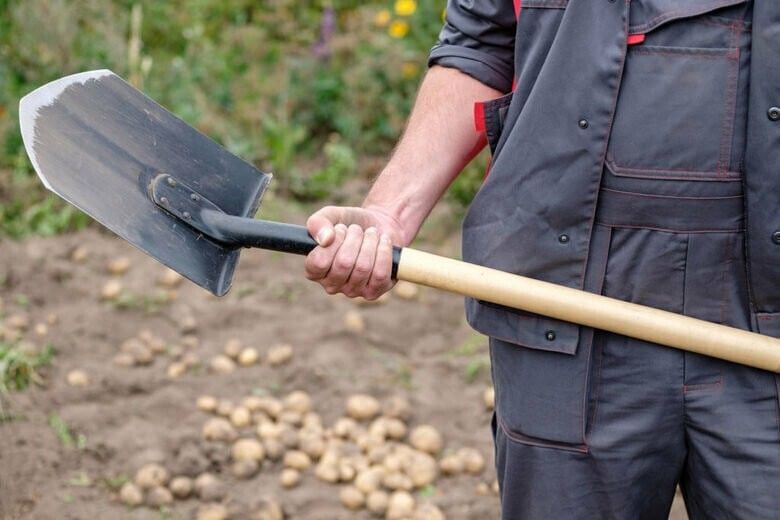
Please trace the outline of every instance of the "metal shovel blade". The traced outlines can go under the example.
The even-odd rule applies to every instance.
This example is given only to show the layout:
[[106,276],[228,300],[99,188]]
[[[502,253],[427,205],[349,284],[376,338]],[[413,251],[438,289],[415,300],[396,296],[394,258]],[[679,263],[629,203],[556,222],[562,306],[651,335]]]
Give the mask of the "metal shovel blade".
[[243,217],[253,217],[271,177],[240,159],[166,110],[109,70],[98,70],[68,76],[43,86],[24,97],[20,103],[21,128],[27,153],[40,179],[46,187],[152,257],[220,297],[229,290],[240,249],[212,240],[155,204],[149,193],[151,181],[160,174],[170,175],[181,181],[228,214]]

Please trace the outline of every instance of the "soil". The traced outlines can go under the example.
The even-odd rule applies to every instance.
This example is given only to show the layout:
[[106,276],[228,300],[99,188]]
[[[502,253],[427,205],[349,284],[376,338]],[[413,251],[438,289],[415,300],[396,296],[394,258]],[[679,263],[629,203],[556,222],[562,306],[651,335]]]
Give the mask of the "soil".
[[[246,518],[259,497],[272,496],[281,503],[288,519],[368,519],[368,512],[349,512],[339,504],[339,487],[319,481],[309,469],[298,487],[285,491],[279,484],[280,463],[266,463],[258,475],[248,480],[235,480],[201,438],[201,427],[209,416],[195,407],[196,397],[207,394],[237,402],[249,394],[283,396],[296,389],[308,392],[327,426],[343,414],[347,396],[363,392],[381,399],[396,395],[408,397],[414,409],[410,424],[432,423],[443,434],[446,448],[475,447],[488,459],[484,474],[441,478],[421,498],[437,504],[449,519],[498,519],[499,505],[496,494],[477,494],[477,485],[494,481],[489,412],[481,396],[490,383],[486,341],[465,325],[461,298],[423,288],[413,301],[391,295],[384,304],[362,305],[343,297],[332,297],[302,277],[301,258],[252,250],[244,251],[231,293],[219,300],[185,280],[175,291],[175,299],[164,303],[157,280],[164,269],[125,243],[93,228],[75,234],[0,244],[0,290],[6,314],[27,313],[32,326],[57,316],[44,338],[28,332],[27,337],[39,344],[50,344],[57,350],[52,365],[42,370],[46,384],[6,396],[2,405],[9,418],[0,424],[0,519],[101,519],[192,518],[200,502],[193,498],[176,502],[167,510],[128,507],[119,502],[115,488],[147,462],[159,462],[175,473],[208,469],[218,472],[228,485],[226,502],[236,518]],[[185,317],[193,317],[198,345],[190,348],[204,364],[175,379],[165,374],[172,357],[160,354],[150,366],[120,367],[112,361],[121,343],[147,328],[170,345],[180,345]],[[208,361],[233,337],[265,354],[271,346],[286,342],[295,348],[292,362],[275,368],[263,363],[218,376],[208,369]],[[105,268],[108,262],[122,256],[130,258],[130,269],[119,278],[125,290],[121,305],[100,298],[101,288],[111,277]],[[60,416],[78,442],[71,447],[64,446],[48,422],[53,415]],[[361,314],[367,326],[362,334],[348,331],[343,317],[352,310]],[[73,368],[85,371],[90,381],[85,387],[69,386],[65,377]],[[88,253],[81,263],[70,258],[78,246]],[[449,242],[437,250],[453,255],[457,245]],[[684,519],[678,500],[672,518]]]

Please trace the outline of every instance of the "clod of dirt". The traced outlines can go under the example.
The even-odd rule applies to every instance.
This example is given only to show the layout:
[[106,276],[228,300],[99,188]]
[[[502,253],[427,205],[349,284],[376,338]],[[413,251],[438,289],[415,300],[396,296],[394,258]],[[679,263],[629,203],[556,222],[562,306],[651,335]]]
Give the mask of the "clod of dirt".
[[142,489],[149,489],[160,486],[165,486],[169,479],[169,473],[164,467],[158,464],[152,463],[143,466],[137,471],[134,480],[135,484]]
[[441,510],[436,506],[430,503],[426,503],[420,505],[415,511],[412,520],[445,520],[445,517]]
[[354,486],[346,486],[341,489],[339,496],[340,502],[347,508],[351,510],[357,510],[363,507],[365,503],[365,497],[363,493]]
[[179,319],[178,323],[180,331],[184,334],[188,334],[192,333],[196,331],[198,326],[197,321],[194,316],[190,315],[186,315]]
[[239,355],[243,348],[243,344],[240,339],[234,338],[230,338],[226,343],[223,349],[224,354],[232,359],[236,359]]
[[280,504],[274,498],[264,498],[255,508],[255,513],[251,516],[252,520],[284,520],[284,513]]
[[103,300],[113,300],[117,298],[123,290],[123,286],[121,282],[117,280],[112,279],[105,283],[102,287],[100,295]]
[[388,417],[399,419],[406,422],[411,416],[411,406],[408,400],[401,396],[395,395],[397,396],[392,396],[385,401],[383,407],[383,414]]
[[403,281],[399,281],[395,286],[393,290],[393,294],[404,300],[411,300],[417,298],[419,293],[419,289],[417,285],[409,282]]
[[112,275],[116,276],[120,276],[126,273],[129,269],[131,265],[130,259],[126,257],[118,257],[108,262],[106,268],[107,272]]
[[158,280],[158,284],[163,287],[171,289],[175,288],[179,286],[183,280],[183,278],[180,274],[173,270],[169,268],[165,268],[164,272],[159,276]]
[[173,501],[173,495],[167,488],[158,486],[158,487],[151,488],[147,494],[146,501],[147,505],[153,508],[159,508],[171,504]]
[[199,507],[195,515],[196,520],[228,520],[229,514],[227,507],[221,504],[204,504]]
[[218,355],[211,359],[210,366],[211,370],[218,374],[227,374],[231,373],[235,370],[236,366],[232,359],[226,356],[222,355]]
[[166,370],[167,376],[174,379],[183,376],[187,371],[187,366],[185,363],[176,361],[170,364]]
[[344,317],[344,326],[348,332],[356,334],[361,334],[365,332],[365,321],[361,313],[355,310],[351,310],[346,313]]
[[195,479],[194,485],[197,495],[204,501],[209,502],[222,500],[226,494],[226,488],[223,483],[210,473],[203,473]]
[[183,476],[178,476],[170,481],[169,488],[174,497],[181,499],[185,499],[189,497],[193,489],[193,481],[189,477]]
[[203,438],[206,440],[222,442],[232,442],[239,436],[231,423],[223,418],[215,417],[208,420],[204,425],[202,431]]
[[127,505],[133,507],[143,504],[144,499],[142,490],[132,482],[127,482],[121,486],[119,493],[119,497],[122,502]]
[[238,428],[243,428],[252,425],[252,417],[250,411],[246,408],[242,406],[238,406],[231,412],[230,416],[230,420],[233,425]]
[[260,471],[260,463],[256,460],[238,460],[233,463],[231,467],[231,472],[237,479],[249,479],[255,476]]
[[369,420],[375,417],[380,412],[380,405],[377,399],[369,395],[363,394],[356,394],[348,398],[346,405],[347,414],[354,419],[361,421],[364,420]]
[[88,376],[85,371],[79,370],[71,370],[66,377],[67,384],[71,386],[78,387],[84,387],[88,385],[90,381]]
[[416,449],[434,455],[440,452],[443,446],[443,440],[441,435],[433,426],[427,425],[421,425],[413,429],[409,436],[409,443]]
[[298,470],[291,468],[286,468],[281,471],[280,477],[280,484],[285,488],[292,488],[296,486],[300,483],[301,478],[301,474]]
[[439,465],[441,472],[445,475],[456,475],[462,473],[464,470],[464,461],[458,454],[447,454],[440,460]]
[[390,495],[386,515],[386,520],[399,520],[411,517],[415,508],[415,501],[411,494],[405,491],[395,491]]
[[17,313],[9,316],[4,322],[6,327],[17,331],[24,331],[29,327],[30,323],[30,319],[28,315],[24,313]]
[[127,367],[131,367],[135,365],[135,360],[131,354],[125,353],[120,353],[113,357],[113,363],[118,366]]
[[479,474],[485,469],[485,459],[479,451],[473,448],[462,448],[457,452],[457,456],[463,461],[463,466],[465,471],[472,474]]
[[368,510],[378,516],[384,515],[388,507],[389,501],[389,496],[387,492],[381,490],[377,490],[367,494],[366,505]]
[[171,466],[172,471],[177,474],[189,477],[194,477],[206,471],[210,464],[209,460],[194,442],[185,442],[179,449],[175,459]]
[[89,254],[89,250],[82,246],[76,246],[72,251],[70,255],[71,261],[78,263],[82,263],[88,258]]
[[258,351],[254,348],[249,347],[242,349],[238,356],[238,363],[243,366],[250,366],[256,364],[259,360],[260,357]]
[[[34,327],[34,331],[36,335],[40,337],[44,337],[48,335],[48,326],[44,323],[37,323]],[[0,313],[2,309],[0,305],[0,307]]]
[[290,361],[293,355],[293,350],[292,346],[286,344],[283,344],[272,347],[268,352],[267,359],[271,366],[278,366],[286,363]]
[[287,410],[299,413],[301,416],[311,410],[311,397],[306,392],[300,391],[293,391],[284,398],[283,405]]
[[309,455],[299,450],[290,450],[284,456],[283,463],[285,467],[303,471],[307,469],[311,466],[311,459]]
[[265,458],[265,450],[262,444],[255,439],[244,438],[246,439],[240,439],[233,444],[231,451],[232,458],[235,460],[252,460],[260,462]]
[[495,406],[495,391],[492,386],[485,389],[483,393],[483,401],[487,410],[492,411]]
[[198,347],[200,343],[199,339],[195,335],[191,334],[186,334],[181,337],[181,342],[182,346],[186,348],[191,349]]

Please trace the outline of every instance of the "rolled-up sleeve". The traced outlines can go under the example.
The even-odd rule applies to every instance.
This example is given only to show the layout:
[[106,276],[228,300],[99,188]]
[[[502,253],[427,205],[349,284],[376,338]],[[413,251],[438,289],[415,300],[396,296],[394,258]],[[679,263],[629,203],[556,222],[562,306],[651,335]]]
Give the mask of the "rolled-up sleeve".
[[512,85],[514,66],[514,49],[516,25],[517,21],[512,0],[449,0],[446,11],[446,20],[436,45],[432,48],[429,58],[429,66],[438,65],[455,68],[471,76],[487,85],[503,92],[510,92]]

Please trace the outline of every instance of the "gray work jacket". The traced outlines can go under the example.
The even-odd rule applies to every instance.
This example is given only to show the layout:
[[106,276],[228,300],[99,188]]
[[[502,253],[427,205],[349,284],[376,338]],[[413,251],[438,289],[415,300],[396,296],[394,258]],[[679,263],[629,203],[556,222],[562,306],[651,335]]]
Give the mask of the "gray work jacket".
[[[450,0],[444,27],[429,63],[456,68],[509,95],[477,106],[494,155],[489,176],[475,198],[464,221],[464,260],[568,286],[582,289],[603,168],[628,176],[710,181],[744,179],[748,271],[753,329],[780,338],[780,108],[780,68],[780,0],[697,0]],[[467,301],[467,317],[476,330],[527,347],[572,354],[576,351],[581,328],[577,326],[476,301]],[[752,8],[752,39],[743,49],[729,38],[747,11]],[[743,99],[737,99],[740,62],[749,73],[749,87],[743,82]]]

